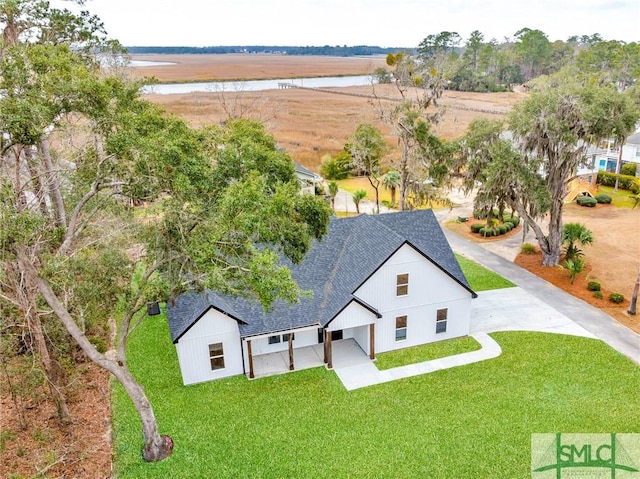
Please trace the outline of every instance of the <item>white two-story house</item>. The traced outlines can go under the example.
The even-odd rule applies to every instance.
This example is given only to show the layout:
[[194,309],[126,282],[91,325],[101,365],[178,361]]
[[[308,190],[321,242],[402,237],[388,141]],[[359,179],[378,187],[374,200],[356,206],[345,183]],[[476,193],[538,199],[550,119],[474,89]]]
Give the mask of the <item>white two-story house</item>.
[[333,348],[346,340],[354,341],[371,360],[378,353],[463,336],[469,334],[471,301],[476,295],[470,288],[432,210],[420,210],[371,216],[367,215],[332,220],[326,237],[312,246],[302,263],[290,266],[293,277],[302,289],[312,293],[293,306],[278,301],[270,312],[244,299],[226,297],[210,291],[184,294],[166,308],[172,340],[176,347],[184,385],[240,374],[253,378],[261,375],[256,366],[260,357],[281,351],[288,352],[288,370],[296,369],[296,360],[306,348],[321,349],[322,362],[328,368],[334,367]]

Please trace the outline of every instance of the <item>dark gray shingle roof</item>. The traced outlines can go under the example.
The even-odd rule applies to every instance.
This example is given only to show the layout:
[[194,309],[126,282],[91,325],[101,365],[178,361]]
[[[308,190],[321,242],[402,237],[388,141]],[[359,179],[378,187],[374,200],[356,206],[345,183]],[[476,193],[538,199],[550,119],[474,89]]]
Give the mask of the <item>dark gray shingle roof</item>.
[[333,218],[329,226],[329,232],[322,241],[315,242],[301,264],[289,265],[292,276],[302,289],[311,291],[313,298],[303,298],[293,306],[278,300],[270,312],[264,312],[259,304],[240,298],[232,298],[210,292],[185,294],[176,299],[175,305],[166,307],[172,339],[175,343],[211,307],[223,312],[239,321],[240,335],[244,337],[315,325],[325,325],[353,300],[353,292],[387,260],[403,244],[408,243],[475,296],[461,270],[435,216],[431,210],[418,210],[370,216],[366,215],[341,219]]

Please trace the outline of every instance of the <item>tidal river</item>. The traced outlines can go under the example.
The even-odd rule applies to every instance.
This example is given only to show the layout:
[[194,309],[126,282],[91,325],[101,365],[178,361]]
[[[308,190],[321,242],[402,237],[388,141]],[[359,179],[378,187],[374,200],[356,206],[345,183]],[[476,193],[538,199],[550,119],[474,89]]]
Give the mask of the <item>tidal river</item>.
[[372,76],[368,75],[362,75],[358,76],[329,77],[313,78],[278,79],[266,80],[254,80],[231,82],[226,81],[214,82],[190,83],[167,83],[145,86],[142,93],[169,94],[181,94],[195,92],[227,92],[260,91],[281,88],[283,83],[292,84],[299,87],[318,88],[360,86],[370,85],[374,81]]

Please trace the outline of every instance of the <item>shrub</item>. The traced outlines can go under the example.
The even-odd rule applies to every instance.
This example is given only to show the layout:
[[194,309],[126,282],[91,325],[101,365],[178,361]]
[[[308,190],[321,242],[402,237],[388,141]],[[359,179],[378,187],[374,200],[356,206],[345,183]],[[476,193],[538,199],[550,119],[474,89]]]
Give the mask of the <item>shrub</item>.
[[595,200],[596,198],[597,203],[602,204],[609,204],[613,201],[612,200],[611,196],[608,195],[603,193],[599,193],[601,194],[596,195]]
[[597,203],[597,199],[587,196],[578,196],[576,199],[578,205],[588,207],[595,207]]
[[325,179],[332,180],[339,180],[347,178],[351,170],[351,159],[348,154],[340,153],[334,158],[329,155],[325,155],[321,160],[320,173]]
[[601,291],[595,291],[593,295],[593,297],[597,298],[598,299],[602,299],[603,297],[603,295]]
[[498,226],[498,230],[500,235],[507,233],[508,229],[506,225],[504,224]]
[[620,172],[623,175],[631,176],[635,176],[636,174],[637,168],[637,164],[633,162],[629,162],[622,165]]
[[569,259],[564,262],[564,267],[567,268],[570,274],[570,280],[571,284],[573,284],[577,275],[584,270],[585,266],[585,262],[581,259]]
[[521,252],[525,254],[532,254],[536,253],[536,246],[530,243],[523,243],[521,246]]
[[[473,217],[477,219],[484,219],[488,217],[489,210],[485,209],[477,209],[473,211]],[[498,210],[493,208],[492,212],[493,216],[497,216],[498,214]]]
[[587,285],[587,289],[590,291],[599,291],[601,290],[601,286],[599,282],[595,281],[589,281]]
[[499,234],[497,229],[493,228],[483,227],[479,229],[479,234],[485,237],[489,237],[496,236]]
[[507,229],[507,232],[511,231],[514,227],[513,222],[512,224],[509,220],[508,222],[505,222],[504,225]]
[[473,233],[479,233],[481,228],[485,227],[485,224],[483,223],[475,223],[470,225],[470,228]]
[[609,298],[609,302],[610,301],[617,304],[621,303],[624,301],[624,297],[622,294],[618,293],[611,293],[608,298]]
[[621,175],[604,171],[599,171],[598,173],[597,182],[602,185],[607,186],[614,186],[616,181],[616,176],[618,179],[618,187],[621,189],[629,190],[635,194],[638,194],[640,191],[640,181],[633,176],[627,175]]
[[520,218],[517,216],[513,215],[510,219],[510,222],[516,227],[518,226],[520,222]]

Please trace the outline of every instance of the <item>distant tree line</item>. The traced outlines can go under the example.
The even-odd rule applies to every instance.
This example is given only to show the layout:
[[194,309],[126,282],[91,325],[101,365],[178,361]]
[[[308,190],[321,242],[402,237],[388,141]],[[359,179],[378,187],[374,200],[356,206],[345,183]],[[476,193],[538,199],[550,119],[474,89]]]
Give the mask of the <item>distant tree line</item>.
[[334,46],[326,45],[324,46],[218,46],[198,47],[176,46],[133,46],[127,47],[127,51],[131,54],[227,54],[240,53],[263,54],[311,55],[343,56],[344,57],[355,56],[384,55],[408,49],[400,48],[384,48],[376,46]]
[[537,29],[523,28],[514,33],[514,38],[504,38],[501,43],[495,39],[487,40],[479,30],[473,31],[467,39],[463,39],[457,32],[444,31],[426,36],[416,49],[421,61],[441,72],[445,79],[447,89],[466,91],[508,91],[515,84],[522,84],[542,75],[551,75],[570,65],[582,73],[601,72],[616,78],[609,78],[621,88],[631,86],[640,73],[640,43],[604,40],[599,34],[572,36],[565,41],[560,40],[551,42],[545,33]]

